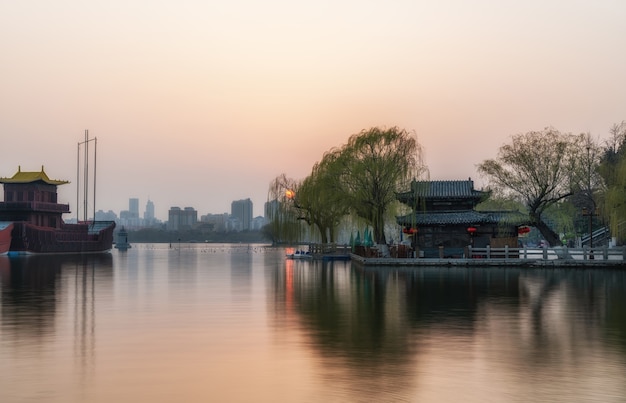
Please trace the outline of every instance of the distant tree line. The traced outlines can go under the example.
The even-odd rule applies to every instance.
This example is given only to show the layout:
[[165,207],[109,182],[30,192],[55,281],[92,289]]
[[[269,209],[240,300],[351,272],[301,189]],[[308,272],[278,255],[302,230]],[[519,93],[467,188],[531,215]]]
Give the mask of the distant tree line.
[[169,231],[162,228],[145,228],[134,230],[128,230],[128,243],[165,243],[188,242],[232,243],[266,243],[270,241],[262,231],[255,231],[249,230],[225,232],[227,231],[210,231],[195,229],[191,229],[176,231]]

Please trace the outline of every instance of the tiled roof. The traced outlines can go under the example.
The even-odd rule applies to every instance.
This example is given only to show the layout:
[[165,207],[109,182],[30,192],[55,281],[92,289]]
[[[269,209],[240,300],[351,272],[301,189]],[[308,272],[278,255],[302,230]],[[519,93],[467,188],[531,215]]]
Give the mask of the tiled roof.
[[35,182],[42,181],[48,184],[55,185],[60,185],[69,183],[69,181],[55,180],[50,179],[44,171],[43,165],[41,171],[37,172],[31,172],[21,171],[21,167],[18,167],[18,171],[10,178],[0,178],[0,183],[15,184],[22,184]]
[[425,199],[432,198],[479,198],[486,194],[486,192],[475,190],[473,186],[473,182],[470,178],[469,180],[432,181],[413,181],[411,184],[411,191],[400,193],[398,195],[400,199],[405,199],[408,197],[416,197]]
[[428,212],[412,214],[396,218],[399,225],[455,225],[490,224],[506,223],[512,225],[521,225],[526,224],[528,220],[527,216],[517,211],[507,211],[485,212],[470,210],[463,211]]

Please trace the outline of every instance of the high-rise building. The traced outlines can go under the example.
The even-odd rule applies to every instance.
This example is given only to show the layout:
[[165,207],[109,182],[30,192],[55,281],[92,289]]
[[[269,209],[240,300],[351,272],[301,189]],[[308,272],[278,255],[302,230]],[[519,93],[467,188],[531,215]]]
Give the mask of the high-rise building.
[[192,228],[197,222],[197,211],[191,207],[186,207],[182,209],[178,207],[171,207],[168,213],[168,217],[167,230],[174,231]]
[[137,198],[130,198],[129,201],[129,210],[131,218],[139,218],[139,199]]
[[146,204],[146,208],[144,214],[144,220],[150,224],[153,220],[154,222],[155,214],[155,209],[154,204],[152,201],[148,200]]
[[248,230],[251,228],[251,224],[253,217],[253,202],[248,198],[243,200],[233,201],[231,204],[231,216],[236,219],[239,220],[242,230]]

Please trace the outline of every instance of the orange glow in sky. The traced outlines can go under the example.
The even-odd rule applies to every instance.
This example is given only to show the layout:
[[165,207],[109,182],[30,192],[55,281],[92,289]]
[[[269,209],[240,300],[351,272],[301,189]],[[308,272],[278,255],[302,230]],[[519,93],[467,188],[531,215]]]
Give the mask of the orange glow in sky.
[[[304,179],[327,150],[344,145],[350,135],[373,126],[396,126],[415,133],[424,149],[431,179],[473,179],[481,186],[475,165],[497,155],[498,148],[515,134],[552,126],[564,132],[590,132],[594,137],[607,138],[610,126],[626,119],[626,1],[583,1],[399,0],[294,2],[285,0],[212,2],[192,0],[178,2],[126,1],[89,2],[32,0],[3,2],[0,6],[0,131],[1,141],[0,177],[12,176],[18,168],[37,171],[43,164],[51,177],[75,181],[76,147],[86,128],[98,141],[98,209],[118,211],[128,209],[128,198],[139,198],[141,213],[148,198],[154,202],[158,219],[166,219],[170,206],[194,207],[200,214],[229,212],[232,200],[252,198],[255,215],[261,215],[271,180],[283,173],[294,179]],[[75,212],[73,184],[60,187],[60,201],[69,203]]]

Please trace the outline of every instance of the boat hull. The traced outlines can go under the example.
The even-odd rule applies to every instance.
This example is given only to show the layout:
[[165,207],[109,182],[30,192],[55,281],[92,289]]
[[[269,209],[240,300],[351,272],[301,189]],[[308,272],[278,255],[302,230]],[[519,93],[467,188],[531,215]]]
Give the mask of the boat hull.
[[12,236],[11,235],[13,228],[13,223],[9,222],[5,223],[4,222],[0,224],[0,255],[8,254],[6,253],[10,250]]
[[39,254],[52,253],[97,253],[110,251],[112,247],[115,223],[111,221],[91,223],[64,224],[59,228],[40,227],[26,222],[15,222],[14,225],[9,253]]

